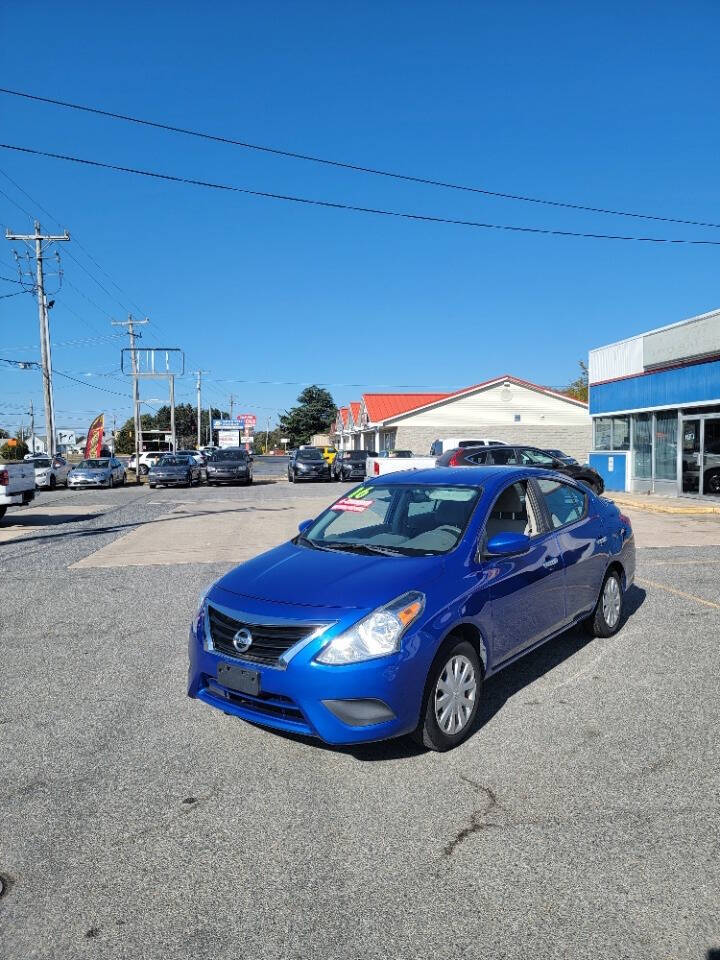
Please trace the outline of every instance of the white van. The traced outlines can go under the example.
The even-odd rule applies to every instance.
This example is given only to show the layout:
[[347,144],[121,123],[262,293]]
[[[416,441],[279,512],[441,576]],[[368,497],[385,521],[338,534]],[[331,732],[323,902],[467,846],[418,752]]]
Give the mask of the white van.
[[504,441],[488,438],[469,439],[457,438],[452,438],[438,439],[433,442],[430,449],[430,456],[438,457],[448,450],[467,447],[497,445],[505,445]]

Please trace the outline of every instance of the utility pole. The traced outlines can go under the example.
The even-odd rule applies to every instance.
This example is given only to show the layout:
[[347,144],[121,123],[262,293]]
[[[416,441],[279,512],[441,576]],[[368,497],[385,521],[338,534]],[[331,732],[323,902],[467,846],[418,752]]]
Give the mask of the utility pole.
[[168,374],[170,402],[170,427],[172,452],[175,453],[177,448],[176,439],[175,414],[175,401],[174,374]]
[[34,224],[34,235],[18,235],[6,230],[6,239],[11,240],[21,240],[28,244],[34,243],[36,266],[36,280],[35,284],[38,306],[38,314],[40,330],[40,338],[46,430],[47,434],[47,453],[52,458],[56,452],[54,405],[52,385],[52,367],[47,298],[44,291],[43,253],[53,242],[70,241],[70,235],[66,230],[63,235],[46,235],[42,233],[40,223],[36,220]]
[[229,411],[230,419],[234,418],[233,417],[234,403],[234,396],[231,392],[229,399]]
[[35,437],[34,416],[34,412],[33,401],[31,397],[29,405],[29,410],[31,438],[31,451],[34,455],[35,451]]
[[265,453],[267,456],[268,450],[269,439],[270,421],[270,416],[267,417],[266,432],[266,436]]
[[112,325],[127,327],[130,342],[133,382],[133,392],[135,435],[135,465],[136,483],[140,485],[140,465],[139,461],[140,453],[140,410],[139,387],[137,360],[137,355],[135,347],[135,339],[141,337],[141,333],[135,333],[134,324],[144,325],[150,322],[147,318],[140,321],[134,320],[130,314],[127,321],[111,321]]
[[198,370],[195,371],[197,378],[196,386],[197,394],[197,443],[198,449],[202,444],[201,422],[202,412],[201,392],[202,384],[202,374],[210,371]]

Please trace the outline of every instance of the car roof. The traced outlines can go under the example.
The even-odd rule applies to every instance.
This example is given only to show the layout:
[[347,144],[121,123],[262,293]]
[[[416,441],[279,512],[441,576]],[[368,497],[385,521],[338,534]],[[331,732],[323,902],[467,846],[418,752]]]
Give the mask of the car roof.
[[490,466],[474,466],[472,467],[434,467],[418,470],[398,471],[383,475],[374,476],[363,482],[367,485],[393,485],[422,484],[444,486],[478,486],[490,491],[503,486],[508,482],[545,476],[561,479],[571,485],[576,485],[573,478],[547,468],[540,467]]

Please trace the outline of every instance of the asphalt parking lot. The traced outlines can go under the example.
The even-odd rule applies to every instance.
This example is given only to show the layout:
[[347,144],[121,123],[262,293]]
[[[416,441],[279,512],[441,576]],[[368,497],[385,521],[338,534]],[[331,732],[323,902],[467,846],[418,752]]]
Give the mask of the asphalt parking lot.
[[720,945],[720,688],[720,518],[682,518],[685,545],[677,545],[677,517],[642,517],[638,524],[638,581],[629,596],[630,617],[615,638],[595,641],[573,630],[489,681],[480,728],[463,746],[448,754],[426,753],[405,740],[340,750],[254,727],[185,697],[187,631],[200,592],[230,566],[293,534],[299,520],[317,513],[344,485],[293,485],[259,468],[253,488],[139,489],[42,493],[30,509],[9,511],[0,529],[2,636],[0,830],[0,952],[4,958],[309,958],[612,957],[705,958]]

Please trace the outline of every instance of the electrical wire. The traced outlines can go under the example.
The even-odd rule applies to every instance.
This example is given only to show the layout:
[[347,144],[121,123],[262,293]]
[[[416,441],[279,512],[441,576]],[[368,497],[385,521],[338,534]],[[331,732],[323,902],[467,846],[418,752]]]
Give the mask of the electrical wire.
[[427,215],[362,206],[285,194],[281,194],[184,177],[46,151],[15,145],[0,143],[0,148],[26,154],[38,156],[165,181],[299,204],[420,222],[425,222],[492,230],[549,236],[626,241],[660,244],[713,246],[720,246],[720,240],[666,238],[573,231],[549,228],[502,224]]
[[264,153],[402,181],[483,195],[496,198],[600,214],[712,228],[720,228],[718,223],[649,214],[548,199],[499,191],[408,174],[302,153],[194,130],[162,122],[144,119],[103,109],[0,87],[0,93],[32,101],[40,102],[161,130]]

